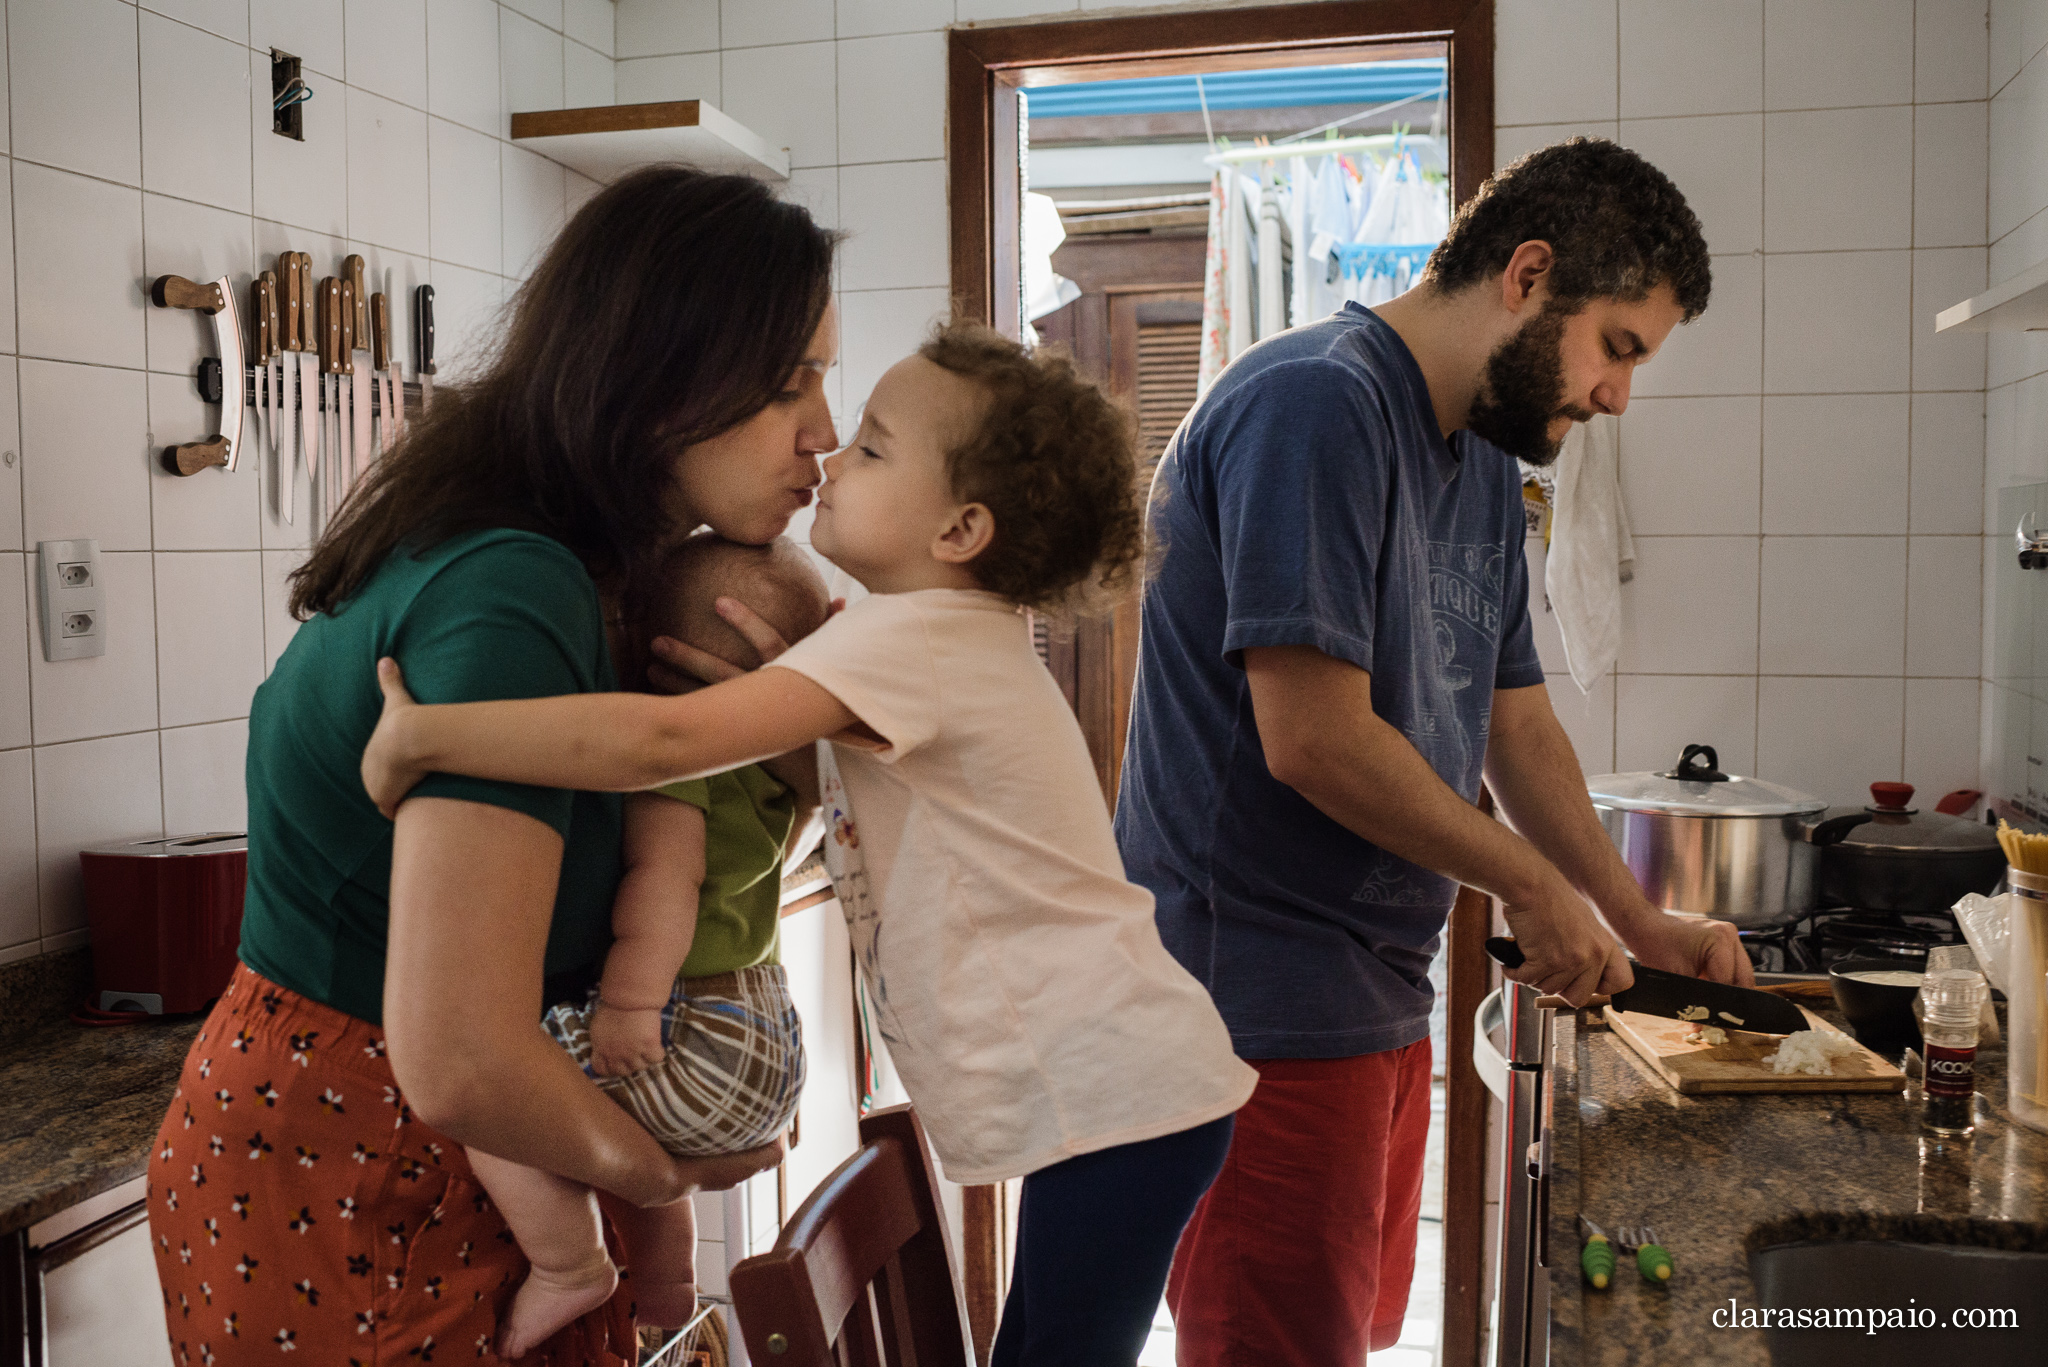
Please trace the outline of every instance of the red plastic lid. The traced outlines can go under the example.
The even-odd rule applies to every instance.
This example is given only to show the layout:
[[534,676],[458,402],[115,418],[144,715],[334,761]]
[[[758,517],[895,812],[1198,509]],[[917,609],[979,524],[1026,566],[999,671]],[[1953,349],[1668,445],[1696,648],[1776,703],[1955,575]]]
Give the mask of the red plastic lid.
[[1869,784],[1874,806],[1883,810],[1906,810],[1916,790],[1913,785],[1900,782],[1879,781]]

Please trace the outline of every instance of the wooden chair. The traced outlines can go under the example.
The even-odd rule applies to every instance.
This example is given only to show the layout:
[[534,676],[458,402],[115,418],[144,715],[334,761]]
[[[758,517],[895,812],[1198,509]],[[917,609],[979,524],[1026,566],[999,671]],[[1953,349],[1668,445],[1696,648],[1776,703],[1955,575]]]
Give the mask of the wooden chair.
[[750,1357],[758,1367],[971,1367],[975,1359],[966,1335],[966,1317],[922,1130],[909,1105],[877,1111],[860,1121],[861,1148],[829,1176],[787,1222],[773,1249],[737,1264],[730,1274],[731,1293]]

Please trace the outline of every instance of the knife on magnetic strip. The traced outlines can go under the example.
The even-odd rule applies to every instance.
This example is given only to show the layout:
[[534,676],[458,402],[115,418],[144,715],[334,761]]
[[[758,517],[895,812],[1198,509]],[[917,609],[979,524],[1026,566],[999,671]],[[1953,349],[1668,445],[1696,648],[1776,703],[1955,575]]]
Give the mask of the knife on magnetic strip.
[[319,358],[321,372],[322,428],[326,467],[317,485],[322,517],[330,520],[337,503],[338,473],[342,466],[342,435],[346,428],[346,418],[341,408],[344,327],[343,282],[334,277],[324,277],[320,283]]
[[297,349],[298,381],[297,385],[302,451],[309,487],[309,503],[317,492],[320,453],[325,440],[323,411],[324,383],[319,364],[320,312],[309,253],[292,252],[296,290],[299,345]]
[[253,346],[248,360],[254,364],[253,383],[250,388],[257,412],[257,452],[259,459],[273,448],[275,424],[275,407],[268,379],[271,353],[276,344],[276,308],[274,279],[269,272],[259,272],[251,282],[251,297],[253,320]]
[[347,484],[352,487],[372,457],[372,392],[375,386],[375,372],[367,362],[359,369],[354,362],[353,352],[371,350],[371,330],[364,258],[353,254],[344,259],[345,293],[350,300],[349,355],[346,370],[350,377],[351,392],[350,407],[353,428],[350,446],[351,455]]
[[396,358],[391,355],[388,296],[379,291],[371,296],[372,376],[378,391],[379,407],[379,435],[377,454],[388,452],[397,439],[402,422],[402,383]]
[[[1610,1005],[1618,1012],[1632,1012],[1730,1029],[1781,1035],[1807,1030],[1811,1025],[1797,1006],[1772,994],[1662,971],[1631,961],[1634,985],[1612,996],[1597,994],[1587,1001],[1587,1007]],[[1526,961],[1512,938],[1494,937],[1484,942],[1488,954],[1505,967],[1517,968]],[[1570,1004],[1560,997],[1539,997],[1538,1006],[1568,1008]],[[1705,1019],[1696,1018],[1696,1008],[1705,1008]]]

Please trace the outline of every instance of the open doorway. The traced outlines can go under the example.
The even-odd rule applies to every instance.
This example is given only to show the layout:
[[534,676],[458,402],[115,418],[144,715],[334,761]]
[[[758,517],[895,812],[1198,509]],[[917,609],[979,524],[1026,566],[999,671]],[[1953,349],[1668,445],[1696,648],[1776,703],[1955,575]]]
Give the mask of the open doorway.
[[[949,179],[951,282],[955,315],[1067,345],[1083,368],[1138,412],[1143,458],[1154,462],[1214,371],[1259,338],[1326,314],[1349,298],[1370,305],[1407,288],[1451,210],[1492,171],[1492,0],[1327,0],[1309,4],[954,30],[949,34]],[[1409,1315],[1417,1324],[1398,1349],[1373,1357],[1405,1367],[1475,1363],[1481,1350],[1484,1090],[1470,1063],[1472,1015],[1491,983],[1483,954],[1452,954],[1441,1000],[1437,1060],[1446,1080],[1432,1114],[1431,1165]],[[1138,639],[1135,603],[1106,619],[1044,637],[1041,650],[1081,721],[1106,797],[1114,803]],[[1004,1290],[1014,1201],[998,1188],[969,1188],[963,1200],[965,1271],[974,1339],[985,1360]],[[1171,1325],[1163,1319],[1142,1363],[1172,1362]],[[1367,227],[1372,201],[1398,182],[1404,199]]]

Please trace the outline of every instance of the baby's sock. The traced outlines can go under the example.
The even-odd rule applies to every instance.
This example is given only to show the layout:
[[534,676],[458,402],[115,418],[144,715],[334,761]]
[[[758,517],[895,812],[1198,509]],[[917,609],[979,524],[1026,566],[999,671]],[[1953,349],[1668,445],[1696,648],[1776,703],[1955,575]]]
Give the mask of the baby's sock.
[[499,1330],[498,1354],[507,1361],[516,1360],[573,1321],[603,1304],[615,1291],[619,1275],[608,1253],[601,1244],[589,1259],[577,1266],[549,1268],[533,1263],[527,1279],[516,1294],[510,1312]]

